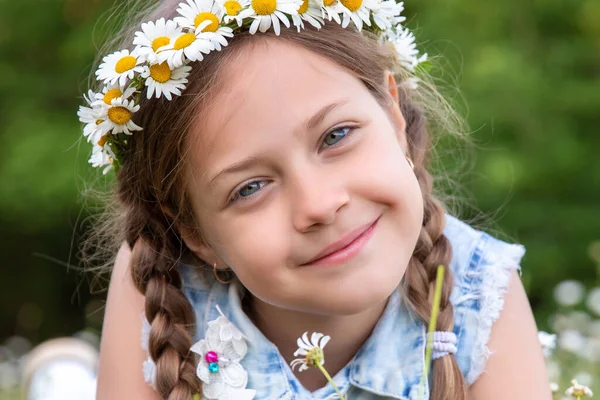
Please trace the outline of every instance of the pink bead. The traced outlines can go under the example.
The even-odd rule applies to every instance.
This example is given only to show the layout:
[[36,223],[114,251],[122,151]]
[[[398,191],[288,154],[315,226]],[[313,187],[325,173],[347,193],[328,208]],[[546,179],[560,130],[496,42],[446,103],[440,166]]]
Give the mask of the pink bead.
[[210,351],[206,353],[205,358],[206,360],[209,364],[215,362],[215,363],[219,361],[218,360],[219,358],[217,353],[213,351]]

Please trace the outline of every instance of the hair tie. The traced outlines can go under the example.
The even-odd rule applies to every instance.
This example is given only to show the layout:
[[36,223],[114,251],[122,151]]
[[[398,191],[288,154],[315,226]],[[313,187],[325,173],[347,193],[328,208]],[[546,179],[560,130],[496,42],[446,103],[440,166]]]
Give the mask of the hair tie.
[[456,353],[457,349],[457,338],[454,332],[446,331],[437,331],[433,333],[432,356],[433,360],[443,357],[447,355]]

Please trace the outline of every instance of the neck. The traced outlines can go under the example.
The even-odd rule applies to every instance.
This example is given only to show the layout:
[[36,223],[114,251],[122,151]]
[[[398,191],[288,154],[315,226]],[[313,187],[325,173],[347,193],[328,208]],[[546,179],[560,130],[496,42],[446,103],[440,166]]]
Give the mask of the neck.
[[[352,315],[320,315],[279,308],[264,302],[252,296],[247,308],[247,313],[257,327],[278,349],[288,364],[295,358],[293,354],[298,348],[296,344],[298,338],[305,332],[318,332],[331,336],[331,340],[327,345],[324,352],[326,362],[324,366],[332,377],[344,367],[354,356],[370,335],[381,315],[387,303],[386,301],[360,313]],[[306,389],[312,392],[324,386],[329,382],[317,368],[309,368],[309,370],[300,373],[296,369],[294,372],[298,379]]]

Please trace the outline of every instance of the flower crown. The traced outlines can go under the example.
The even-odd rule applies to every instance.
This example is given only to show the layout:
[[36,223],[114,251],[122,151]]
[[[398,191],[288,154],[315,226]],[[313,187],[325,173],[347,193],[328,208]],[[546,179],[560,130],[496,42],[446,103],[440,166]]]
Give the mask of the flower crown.
[[103,173],[119,168],[122,153],[130,135],[143,129],[132,121],[132,117],[140,108],[140,98],[145,90],[148,99],[164,97],[170,101],[175,96],[180,96],[186,85],[192,61],[202,61],[205,55],[213,51],[221,51],[236,32],[247,30],[252,34],[272,29],[276,35],[280,35],[281,23],[288,29],[292,24],[299,32],[307,23],[319,30],[326,21],[334,21],[346,29],[352,22],[359,32],[364,29],[377,34],[380,40],[390,42],[395,46],[398,58],[402,66],[412,72],[427,59],[427,54],[419,55],[413,34],[401,24],[407,19],[401,15],[404,5],[393,0],[185,0],[177,10],[180,15],[172,20],[161,18],[154,22],[141,23],[141,30],[135,33],[133,51],[121,50],[104,57],[95,75],[104,86],[100,92],[88,91],[84,98],[88,106],[80,106],[78,114],[80,120],[84,125],[83,134],[94,147],[89,162],[94,167],[103,168]]

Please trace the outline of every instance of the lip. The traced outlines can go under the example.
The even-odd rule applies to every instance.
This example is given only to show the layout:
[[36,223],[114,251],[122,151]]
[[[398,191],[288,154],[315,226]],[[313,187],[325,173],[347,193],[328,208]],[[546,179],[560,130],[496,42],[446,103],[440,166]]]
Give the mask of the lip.
[[339,240],[331,244],[324,249],[312,259],[301,266],[319,266],[336,265],[350,259],[359,253],[366,244],[372,235],[380,217],[374,221],[360,227],[350,232]]

